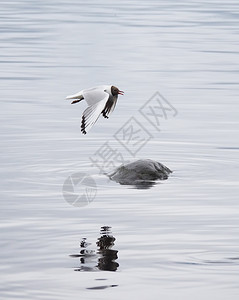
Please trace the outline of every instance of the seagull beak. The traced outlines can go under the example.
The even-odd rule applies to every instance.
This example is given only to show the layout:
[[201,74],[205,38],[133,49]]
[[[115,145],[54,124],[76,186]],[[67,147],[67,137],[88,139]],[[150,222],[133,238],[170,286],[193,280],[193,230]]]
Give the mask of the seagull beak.
[[118,93],[118,94],[123,95],[124,95],[124,92],[119,90]]

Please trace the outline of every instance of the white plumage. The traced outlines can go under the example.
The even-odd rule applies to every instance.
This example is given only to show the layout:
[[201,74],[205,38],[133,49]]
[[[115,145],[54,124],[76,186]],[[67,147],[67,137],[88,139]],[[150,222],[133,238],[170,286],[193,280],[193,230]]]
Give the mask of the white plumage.
[[88,132],[98,119],[101,113],[106,118],[108,118],[109,114],[114,110],[117,100],[119,94],[123,95],[123,91],[120,91],[117,87],[113,86],[105,85],[101,85],[103,86],[99,86],[83,90],[73,95],[67,96],[66,100],[67,99],[75,100],[71,103],[74,104],[83,100],[87,102],[88,106],[83,113],[81,126],[81,130],[84,135]]

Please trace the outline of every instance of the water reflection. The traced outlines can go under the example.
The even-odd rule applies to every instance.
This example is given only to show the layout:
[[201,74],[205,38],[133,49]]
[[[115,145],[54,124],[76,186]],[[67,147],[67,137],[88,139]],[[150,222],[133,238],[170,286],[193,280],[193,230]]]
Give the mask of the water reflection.
[[149,189],[156,185],[157,183],[154,181],[140,181],[131,186],[134,188],[137,189]]
[[96,243],[98,247],[98,254],[100,254],[97,267],[101,270],[116,271],[119,265],[115,260],[118,258],[118,254],[117,256],[118,251],[116,250],[111,249],[114,245],[115,237],[112,236],[110,231],[111,227],[106,226],[102,226],[104,227],[101,227],[101,236]]
[[80,243],[80,250],[79,254],[75,254],[69,255],[75,259],[76,257],[80,259],[80,267],[74,268],[74,271],[95,271],[99,270],[112,271],[116,271],[119,265],[116,261],[118,258],[118,250],[111,249],[114,245],[115,239],[111,232],[111,226],[102,226],[100,230],[101,236],[97,239],[96,243],[97,247],[97,250],[91,249],[86,248],[92,244],[87,242],[87,238],[83,238]]

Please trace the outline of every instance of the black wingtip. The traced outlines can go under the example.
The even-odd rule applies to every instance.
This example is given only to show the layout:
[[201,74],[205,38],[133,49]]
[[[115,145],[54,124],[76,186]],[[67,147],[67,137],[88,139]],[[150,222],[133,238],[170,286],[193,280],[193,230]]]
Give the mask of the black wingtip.
[[82,134],[86,135],[84,134],[86,134],[85,127],[85,118],[86,117],[82,116],[82,120],[81,129]]

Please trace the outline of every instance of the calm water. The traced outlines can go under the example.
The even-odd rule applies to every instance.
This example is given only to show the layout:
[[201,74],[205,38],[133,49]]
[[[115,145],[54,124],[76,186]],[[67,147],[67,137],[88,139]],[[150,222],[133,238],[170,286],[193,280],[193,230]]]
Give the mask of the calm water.
[[[134,297],[138,299],[191,299],[200,294],[200,299],[239,299],[239,245],[238,156],[239,152],[238,129],[239,91],[238,87],[239,67],[239,1],[152,1],[87,1],[56,1],[12,0],[1,2],[0,18],[1,108],[1,251],[1,299],[130,299]],[[148,189],[137,189],[111,182],[101,173],[102,165],[93,165],[92,161],[106,145],[115,165],[120,164],[114,155],[128,161],[138,158],[150,158],[162,162],[174,171],[170,178]],[[83,136],[80,131],[80,121],[84,103],[73,105],[64,100],[65,96],[98,84],[114,84],[125,91],[125,96],[120,97],[115,111],[109,120],[101,119],[88,135]],[[74,178],[75,173],[87,173],[97,186],[91,192],[90,204],[83,207],[71,206],[62,196],[62,187],[67,178]],[[139,111],[156,92],[161,93],[161,102],[168,107],[158,118],[158,128]],[[135,122],[145,130],[145,143],[132,143],[126,148],[120,135],[128,122]],[[85,192],[84,186],[77,185],[79,195]],[[109,158],[106,167],[112,167]]]

